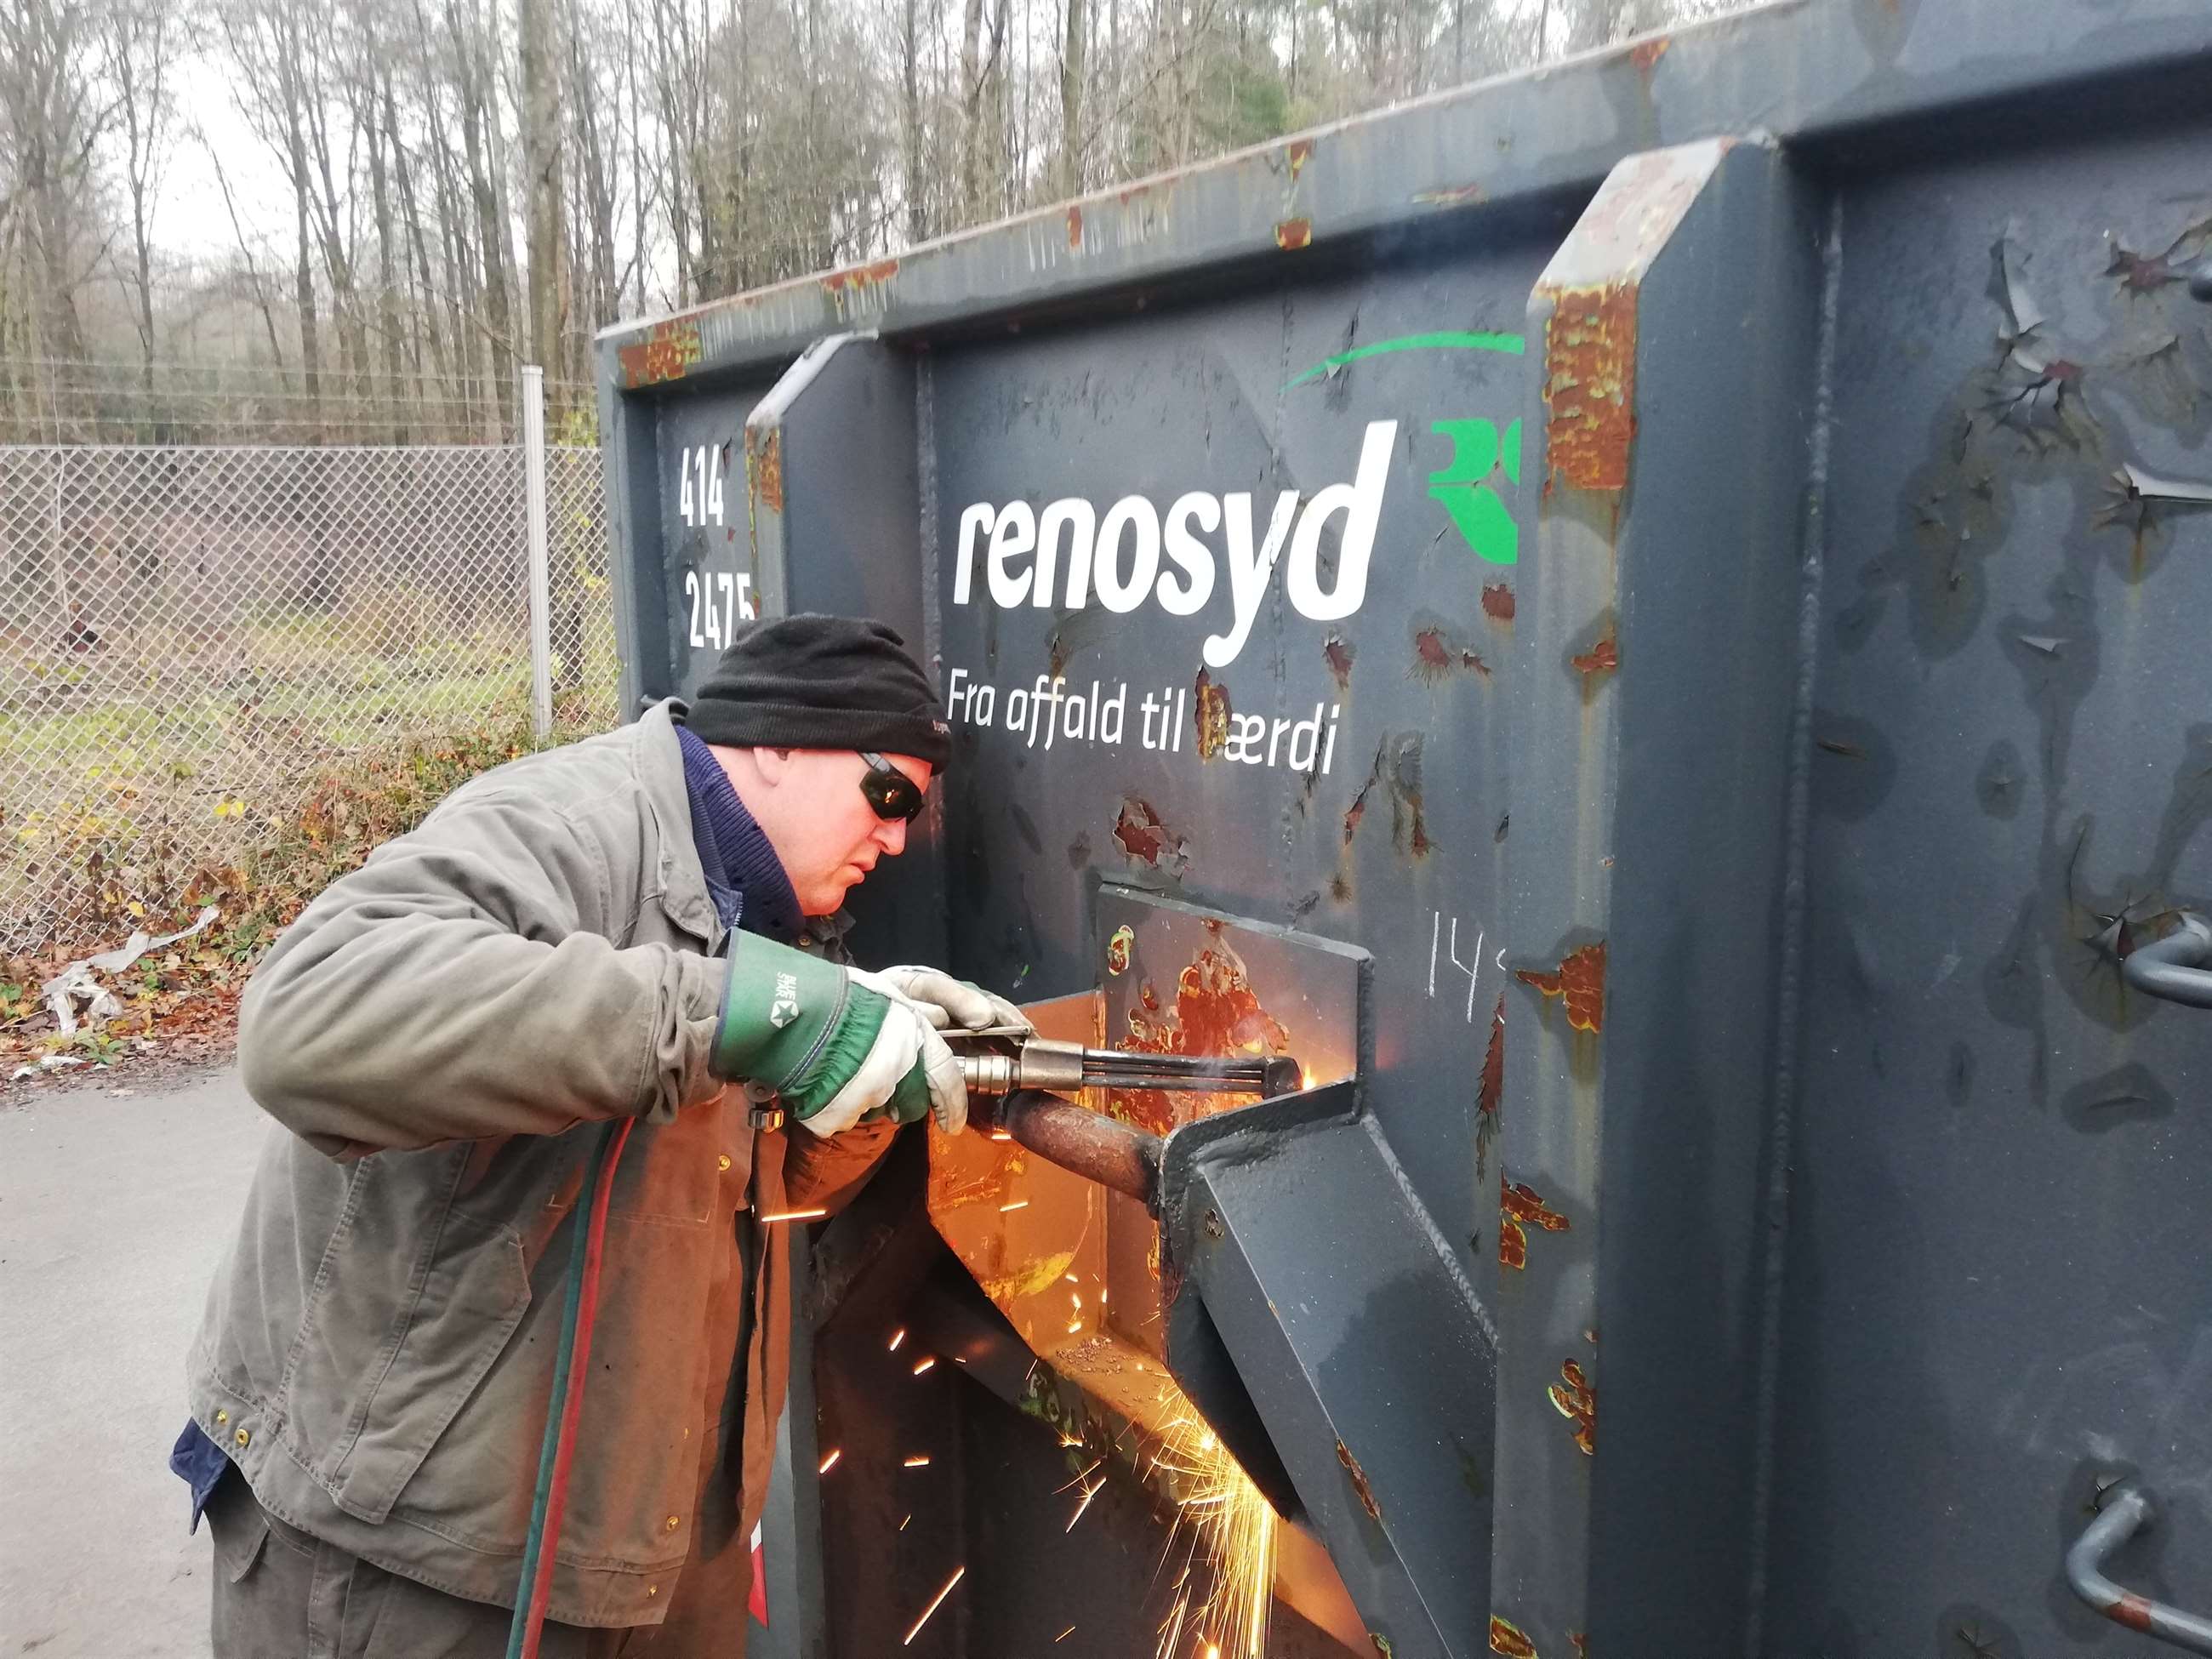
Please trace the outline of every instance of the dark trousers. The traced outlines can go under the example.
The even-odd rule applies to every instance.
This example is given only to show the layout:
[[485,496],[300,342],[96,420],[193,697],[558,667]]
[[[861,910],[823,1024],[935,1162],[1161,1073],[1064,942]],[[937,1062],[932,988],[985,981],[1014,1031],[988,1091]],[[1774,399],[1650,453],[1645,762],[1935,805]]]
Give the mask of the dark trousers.
[[[215,1540],[211,1634],[215,1659],[503,1659],[512,1617],[506,1607],[455,1597],[392,1573],[288,1525],[262,1510],[245,1480],[234,1471],[222,1479],[205,1512]],[[686,1610],[672,1606],[670,1626],[616,1629],[586,1629],[549,1622],[543,1629],[540,1659],[744,1659],[747,1622],[742,1595],[732,1606],[725,1600],[712,1619],[681,1616]]]

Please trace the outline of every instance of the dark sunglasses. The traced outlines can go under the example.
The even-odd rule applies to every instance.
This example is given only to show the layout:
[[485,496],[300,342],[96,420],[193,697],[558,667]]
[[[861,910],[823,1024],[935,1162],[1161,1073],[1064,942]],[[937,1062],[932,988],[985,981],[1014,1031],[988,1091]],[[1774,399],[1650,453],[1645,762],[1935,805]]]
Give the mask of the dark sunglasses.
[[879,819],[911,821],[921,813],[926,804],[926,791],[878,753],[858,751],[869,768],[860,781],[861,793]]

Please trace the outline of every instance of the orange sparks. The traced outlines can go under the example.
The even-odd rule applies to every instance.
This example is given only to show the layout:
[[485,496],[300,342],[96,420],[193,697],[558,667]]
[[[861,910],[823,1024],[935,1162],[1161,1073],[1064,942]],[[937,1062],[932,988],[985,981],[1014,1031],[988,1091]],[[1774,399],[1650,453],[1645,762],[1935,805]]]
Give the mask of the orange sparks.
[[763,1213],[757,1216],[757,1219],[762,1225],[823,1218],[830,1213],[826,1208],[817,1207]]
[[1009,1213],[1028,1207],[1030,1201],[1028,1198],[1004,1204],[1000,1206],[1000,1213]]
[[906,1457],[903,1466],[908,1468],[924,1468],[930,1466],[931,1459],[928,1455],[918,1455]]
[[936,1363],[935,1356],[926,1356],[915,1364],[912,1369],[912,1375],[919,1376],[932,1370]]
[[1076,1626],[1072,1625],[1054,1638],[1055,1644],[1065,1640],[1069,1635],[1073,1633]]
[[989,1135],[989,1139],[994,1141],[1010,1141],[1012,1138],[1010,1133],[1004,1130],[993,1130]]
[[833,1449],[821,1462],[817,1468],[817,1475],[825,1474],[837,1464],[842,1456],[842,1449]]
[[956,1570],[945,1584],[929,1604],[903,1639],[902,1645],[909,1645],[931,1617],[963,1577],[965,1569],[964,1565]]
[[1068,1334],[1072,1335],[1080,1334],[1084,1328],[1084,1323],[1079,1317],[1072,1321],[1068,1327]]
[[892,1334],[888,1344],[888,1351],[896,1352],[906,1340],[907,1334],[905,1328],[900,1328]]
[[910,1522],[912,1517],[910,1513],[902,1518],[898,1529],[902,1532]]

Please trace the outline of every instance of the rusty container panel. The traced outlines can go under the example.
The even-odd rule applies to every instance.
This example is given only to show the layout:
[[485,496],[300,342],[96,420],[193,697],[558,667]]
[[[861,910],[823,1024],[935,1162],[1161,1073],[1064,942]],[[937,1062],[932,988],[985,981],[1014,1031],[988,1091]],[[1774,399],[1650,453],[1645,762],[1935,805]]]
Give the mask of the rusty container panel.
[[[2212,1013],[2146,995],[2128,961],[2212,910],[2212,17],[2197,0],[1839,0],[1777,8],[1461,91],[841,271],[608,332],[601,357],[627,696],[680,694],[712,665],[725,585],[769,610],[852,609],[889,618],[929,655],[954,723],[956,761],[905,869],[871,884],[863,960],[932,959],[1117,1043],[1309,1042],[1325,1026],[1179,933],[1191,915],[1322,939],[1363,963],[1348,1083],[1330,1036],[1310,1097],[1210,1116],[1143,1098],[1093,1103],[1164,1132],[1182,1207],[1159,1218],[978,1137],[940,1144],[819,1238],[820,1394],[842,1462],[793,1424],[766,1548],[792,1611],[754,1636],[757,1653],[873,1656],[964,1565],[917,1654],[1194,1648],[1172,1569],[1133,1587],[1187,1532],[1132,1379],[1183,1365],[1285,1501],[1275,1653],[1984,1656],[2156,1651],[2070,1591],[2060,1560],[2123,1480],[2156,1494],[2157,1523],[2106,1563],[2139,1628],[2149,1601],[2212,1610],[2212,1287],[2196,1246],[2212,1218]],[[840,1603],[823,1560],[895,1564]],[[942,1462],[907,1470],[900,1446],[952,1424]],[[892,1333],[951,1362],[915,1371]]]

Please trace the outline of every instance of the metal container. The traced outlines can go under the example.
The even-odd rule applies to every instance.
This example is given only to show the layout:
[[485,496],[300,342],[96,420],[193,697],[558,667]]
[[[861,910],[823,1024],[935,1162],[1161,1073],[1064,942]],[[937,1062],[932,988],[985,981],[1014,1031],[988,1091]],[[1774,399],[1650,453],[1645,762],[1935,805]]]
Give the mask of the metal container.
[[[2212,1600],[2212,1012],[2188,1004],[2212,882],[2212,26],[2201,0],[1840,0],[1775,8],[1348,123],[848,270],[608,331],[599,361],[629,706],[693,684],[740,606],[865,611],[897,625],[936,665],[956,725],[956,763],[914,854],[865,890],[864,952],[933,957],[1023,1000],[1093,994],[1127,1021],[1131,949],[1170,982],[1206,921],[1279,945],[1279,999],[1343,974],[1357,1077],[1173,1129],[1163,1168],[1164,1358],[1279,1504],[1306,1566],[1273,1651],[1875,1659],[2186,1650]],[[814,1371],[799,1380],[770,1536],[770,1654],[885,1653],[957,1565],[962,1582],[903,1651],[952,1656],[1152,1651],[1156,1508],[1100,1456],[1074,1531],[1057,1486],[1116,1420],[1030,1354],[925,1224],[915,1170],[817,1241]],[[915,1375],[886,1334],[912,1328],[955,1360]],[[925,1483],[893,1453],[934,1443]]]

